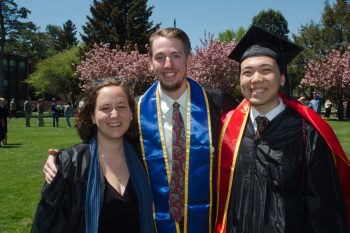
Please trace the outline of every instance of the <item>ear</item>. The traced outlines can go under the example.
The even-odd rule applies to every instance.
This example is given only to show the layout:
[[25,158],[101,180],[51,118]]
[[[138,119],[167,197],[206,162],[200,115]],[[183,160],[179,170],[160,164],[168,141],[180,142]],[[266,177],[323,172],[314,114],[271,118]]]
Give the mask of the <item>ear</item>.
[[283,87],[285,85],[286,79],[284,74],[282,73],[281,72],[280,79],[280,86]]
[[152,60],[153,60],[152,56],[149,56],[149,66],[151,71],[153,71],[153,64]]
[[193,57],[192,53],[189,53],[187,56],[187,67],[190,67],[192,65],[193,61],[193,59],[192,61]]
[[93,124],[96,124],[96,122],[94,114],[91,114],[91,119]]

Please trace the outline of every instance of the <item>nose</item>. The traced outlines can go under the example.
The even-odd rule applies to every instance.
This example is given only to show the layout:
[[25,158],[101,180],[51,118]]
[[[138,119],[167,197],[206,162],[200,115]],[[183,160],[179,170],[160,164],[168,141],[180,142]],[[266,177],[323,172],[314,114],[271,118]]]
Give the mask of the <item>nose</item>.
[[113,118],[118,116],[118,110],[116,109],[112,109],[111,114],[111,118]]
[[172,59],[170,57],[166,57],[164,65],[164,67],[171,67],[172,65]]
[[253,76],[251,80],[252,83],[257,82],[261,82],[263,79],[261,75],[260,76],[259,72],[256,71],[253,75]]

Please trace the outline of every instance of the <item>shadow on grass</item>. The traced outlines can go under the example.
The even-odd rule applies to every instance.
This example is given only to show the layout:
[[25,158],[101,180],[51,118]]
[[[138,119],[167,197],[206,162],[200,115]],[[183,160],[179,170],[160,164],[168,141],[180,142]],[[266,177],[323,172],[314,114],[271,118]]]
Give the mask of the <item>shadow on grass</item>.
[[346,119],[340,120],[336,118],[331,118],[327,119],[329,118],[324,118],[324,120],[329,121],[334,121],[345,122],[350,121],[349,119]]
[[0,148],[17,148],[21,146],[23,144],[21,143],[8,143],[10,144],[2,145]]

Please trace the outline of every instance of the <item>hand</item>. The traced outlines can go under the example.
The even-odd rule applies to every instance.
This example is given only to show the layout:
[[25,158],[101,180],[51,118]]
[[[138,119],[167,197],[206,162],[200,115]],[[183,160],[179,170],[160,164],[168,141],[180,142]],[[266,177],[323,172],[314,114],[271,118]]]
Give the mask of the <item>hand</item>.
[[48,158],[44,166],[43,170],[45,175],[45,179],[48,184],[50,184],[54,178],[57,172],[57,169],[55,163],[55,158],[58,154],[60,152],[56,149],[49,149],[48,152]]

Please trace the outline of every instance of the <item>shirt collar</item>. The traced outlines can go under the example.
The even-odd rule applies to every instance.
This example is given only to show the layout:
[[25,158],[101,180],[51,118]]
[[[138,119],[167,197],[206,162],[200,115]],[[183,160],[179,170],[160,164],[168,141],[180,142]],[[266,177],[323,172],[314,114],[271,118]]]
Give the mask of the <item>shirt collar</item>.
[[159,97],[160,97],[161,105],[161,109],[163,113],[163,114],[167,114],[167,113],[171,108],[172,110],[172,106],[175,101],[179,103],[180,104],[180,108],[187,109],[187,87],[186,89],[180,97],[176,100],[173,99],[165,94],[160,87],[160,85],[158,85]]
[[269,121],[271,121],[280,113],[285,110],[286,106],[283,102],[281,98],[279,98],[279,104],[273,109],[265,115],[260,114],[252,105],[250,112],[250,118],[252,122],[255,122],[255,118],[258,116],[263,116],[267,117]]

